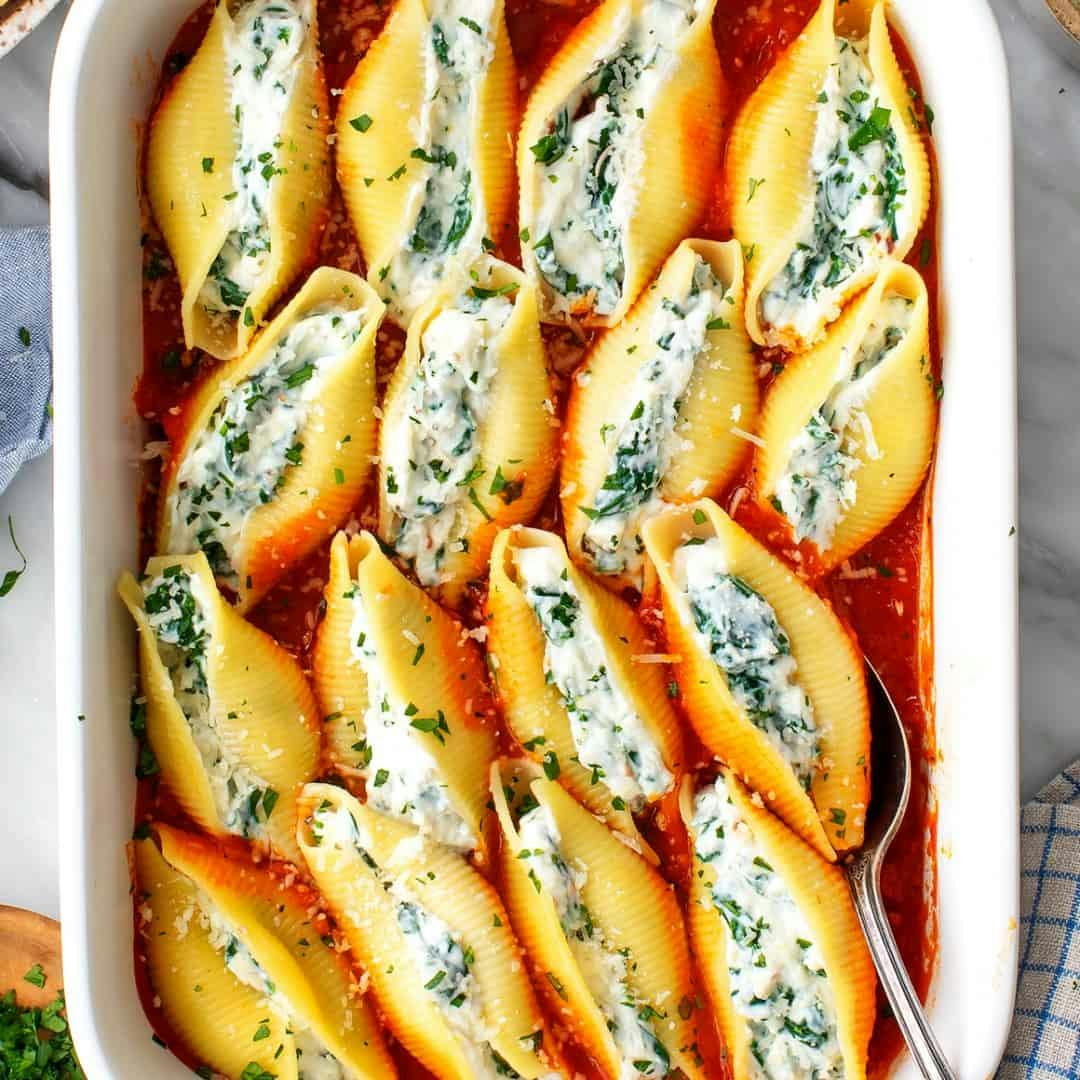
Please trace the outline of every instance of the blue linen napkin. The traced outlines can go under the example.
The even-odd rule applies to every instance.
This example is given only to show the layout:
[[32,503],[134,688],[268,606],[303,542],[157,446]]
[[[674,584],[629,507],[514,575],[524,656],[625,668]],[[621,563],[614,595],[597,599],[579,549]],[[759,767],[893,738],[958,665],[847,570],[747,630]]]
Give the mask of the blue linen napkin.
[[45,452],[51,444],[52,432],[51,405],[51,295],[48,234],[45,228],[0,228],[0,494],[6,488],[23,464]]
[[997,1075],[1000,1080],[1074,1080],[1080,1076],[1080,760],[1049,783],[1021,812],[1021,888],[1020,969],[1015,1014],[1005,1054]]

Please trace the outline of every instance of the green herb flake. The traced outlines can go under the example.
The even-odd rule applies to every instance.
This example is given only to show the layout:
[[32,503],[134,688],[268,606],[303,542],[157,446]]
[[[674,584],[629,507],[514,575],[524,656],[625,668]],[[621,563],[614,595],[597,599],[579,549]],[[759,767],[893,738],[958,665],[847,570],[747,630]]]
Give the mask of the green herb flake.
[[468,489],[468,497],[473,505],[483,516],[489,522],[493,520],[491,516],[481,502],[474,489],[471,485]]
[[365,113],[353,118],[349,122],[351,127],[358,132],[365,133],[371,128],[373,121],[369,114]]
[[889,131],[891,111],[877,104],[873,109],[867,119],[852,134],[848,140],[848,146],[851,151],[859,151],[874,142],[883,140]]
[[554,990],[562,1000],[566,1001],[568,997],[567,993],[562,983],[553,972],[546,971],[545,976]]

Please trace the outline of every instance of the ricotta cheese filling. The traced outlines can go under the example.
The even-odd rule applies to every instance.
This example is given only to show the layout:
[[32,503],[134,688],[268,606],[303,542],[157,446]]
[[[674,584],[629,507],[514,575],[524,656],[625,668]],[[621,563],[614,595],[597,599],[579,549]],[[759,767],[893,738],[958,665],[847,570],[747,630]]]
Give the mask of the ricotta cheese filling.
[[867,61],[867,42],[837,38],[838,60],[828,68],[818,99],[816,129],[810,164],[814,185],[814,201],[804,230],[788,260],[764,290],[760,302],[763,321],[776,331],[792,331],[806,341],[812,340],[819,325],[836,317],[849,279],[858,272],[881,261],[911,225],[906,175],[890,111],[880,104],[879,92]]
[[[301,66],[300,56],[312,22],[312,0],[242,0],[225,40],[226,67],[230,74],[230,97],[236,151],[232,167],[232,191],[226,196],[230,228],[220,252],[214,259],[198,297],[207,314],[224,319],[237,319],[268,269],[271,252],[269,209],[272,181],[281,171],[277,155],[282,144],[281,131]],[[209,172],[224,165],[206,157],[202,167]]]
[[583,80],[548,120],[547,131],[531,148],[538,204],[532,209],[531,242],[550,306],[555,313],[565,315],[589,308],[597,315],[610,315],[622,301],[625,273],[626,233],[638,200],[644,167],[643,131],[648,113],[676,64],[681,41],[699,16],[697,0],[645,0],[638,9],[628,6],[620,16],[612,37]]
[[443,773],[433,754],[425,747],[425,739],[442,743],[453,735],[441,709],[432,717],[421,716],[416,704],[402,699],[392,689],[383,667],[364,598],[355,584],[346,595],[351,599],[350,650],[352,663],[358,665],[366,680],[368,703],[364,715],[365,735],[356,745],[362,763],[359,770],[366,780],[367,801],[374,809],[409,822],[445,845],[467,851],[476,845],[476,835],[451,803]]
[[865,406],[880,376],[882,362],[902,342],[911,324],[913,302],[895,293],[883,298],[880,315],[872,322],[857,351],[853,367],[844,355],[832,390],[791,444],[789,461],[777,484],[776,499],[782,512],[792,526],[797,541],[809,538],[823,551],[831,546],[836,527],[855,503],[857,492],[856,472],[861,465],[860,451],[873,460],[881,456]]
[[[198,897],[200,920],[209,933],[210,944],[223,956],[226,968],[242,983],[265,997],[268,1007],[287,1024],[295,1042],[297,1058],[298,1080],[353,1080],[355,1073],[344,1067],[307,1024],[239,937],[232,926],[209,897],[200,890]],[[254,1042],[267,1035],[260,1028],[252,1035]]]
[[591,507],[579,507],[590,521],[582,537],[582,548],[595,572],[603,574],[627,573],[641,576],[644,545],[639,533],[641,523],[663,504],[658,492],[674,454],[688,445],[686,424],[679,419],[694,371],[709,363],[708,332],[730,327],[734,300],[705,260],[698,256],[688,290],[675,297],[664,297],[649,327],[649,346],[633,376],[633,386],[626,408],[616,422],[603,424],[600,435],[607,454],[607,471]]
[[487,218],[482,181],[473,171],[478,148],[474,145],[481,87],[495,53],[494,0],[435,0],[427,6],[432,18],[423,47],[424,101],[419,116],[410,122],[416,145],[401,177],[392,182],[414,182],[414,190],[405,212],[404,241],[385,267],[380,268],[378,287],[397,322],[405,324],[428,298],[452,261],[470,262],[481,255]]
[[159,656],[172,682],[174,697],[187,722],[209,782],[219,820],[229,832],[246,837],[263,837],[266,822],[278,800],[278,793],[254,771],[232,758],[220,738],[207,675],[208,650],[213,647],[212,629],[208,617],[211,601],[201,580],[176,566],[142,582],[145,612],[156,642]]
[[357,341],[364,322],[364,311],[328,304],[317,307],[291,327],[258,369],[229,389],[203,429],[194,440],[179,467],[175,491],[170,500],[171,543],[179,552],[203,551],[218,579],[235,590],[241,585],[236,567],[242,561],[244,528],[251,511],[275,499],[292,469],[302,464],[304,447],[301,436],[307,422],[321,413],[319,401],[327,375]]
[[603,782],[615,797],[615,806],[638,812],[650,801],[669,791],[674,782],[657,745],[611,665],[603,639],[588,614],[559,554],[547,547],[513,548],[519,584],[544,633],[544,676],[560,693],[570,722],[571,734],[581,766],[592,773],[592,784]]
[[681,591],[698,641],[721,670],[734,699],[749,721],[762,731],[808,791],[820,753],[819,736],[810,700],[797,681],[797,664],[791,653],[790,643],[770,603],[743,580],[730,572],[722,543],[716,538],[689,542],[675,551],[672,570],[677,588]]
[[752,832],[731,801],[722,777],[700,792],[695,799],[692,825],[696,859],[713,868],[717,879],[710,889],[710,899],[726,925],[726,954],[732,1006],[748,1027],[751,1076],[757,1080],[786,1077],[808,1080],[842,1080],[845,1074],[833,992],[824,960],[806,920],[781,877],[760,852]]
[[604,938],[603,930],[595,924],[582,896],[589,875],[583,866],[570,866],[561,853],[561,838],[557,824],[547,808],[535,804],[520,816],[518,829],[522,848],[520,856],[527,864],[529,875],[538,893],[543,889],[552,899],[573,957],[591,994],[604,1017],[621,1059],[620,1080],[639,1080],[643,1077],[666,1077],[671,1070],[668,1052],[656,1035],[653,1021],[663,1017],[648,1004],[637,999],[629,980],[629,970],[633,961],[627,950],[618,950]]
[[[478,501],[477,486],[486,473],[481,458],[481,430],[489,411],[492,387],[501,363],[496,340],[513,312],[514,302],[505,295],[486,295],[491,291],[472,286],[431,320],[422,333],[419,361],[405,392],[401,419],[387,429],[383,450],[386,501],[394,515],[391,542],[396,552],[411,565],[420,583],[428,587],[444,581],[443,563],[448,553],[468,550],[467,508]],[[484,493],[498,493],[497,477],[485,482]],[[505,478],[501,489],[504,499],[507,491]]]
[[[441,1013],[478,1080],[520,1076],[490,1043],[493,1033],[485,1017],[483,992],[473,972],[475,957],[472,949],[446,922],[423,905],[405,879],[388,877],[386,867],[380,867],[369,854],[370,841],[349,812],[324,802],[312,816],[312,832],[316,845],[356,851],[379,878],[387,877],[384,884],[412,961],[427,993]],[[521,1035],[522,1048],[537,1049],[542,1033],[538,1031]]]

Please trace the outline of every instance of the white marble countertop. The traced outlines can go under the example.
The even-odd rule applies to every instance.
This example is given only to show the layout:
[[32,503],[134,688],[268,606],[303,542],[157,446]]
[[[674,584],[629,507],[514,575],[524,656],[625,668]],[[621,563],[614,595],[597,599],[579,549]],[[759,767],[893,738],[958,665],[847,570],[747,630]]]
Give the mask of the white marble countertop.
[[[1025,799],[1080,752],[1080,454],[1080,75],[1051,53],[1019,13],[1015,0],[991,0],[1004,34],[1012,77],[1017,209],[1016,218],[1020,353],[1020,520],[1022,791]],[[9,513],[31,565],[0,608],[0,902],[58,913],[55,741],[53,695],[53,628],[51,463],[47,457],[26,467],[0,500],[0,572],[17,563],[5,534]],[[52,53],[66,8],[66,2],[25,42],[0,62],[0,224],[39,223],[47,220],[47,89]]]

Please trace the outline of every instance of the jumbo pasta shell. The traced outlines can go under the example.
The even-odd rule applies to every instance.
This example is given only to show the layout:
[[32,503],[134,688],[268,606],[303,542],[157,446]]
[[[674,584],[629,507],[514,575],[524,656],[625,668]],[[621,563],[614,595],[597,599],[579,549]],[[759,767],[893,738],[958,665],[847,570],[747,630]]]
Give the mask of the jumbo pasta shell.
[[[163,583],[178,575],[185,577],[203,624],[202,669],[206,685],[206,700],[191,706],[200,715],[190,721],[179,699],[177,686],[162,653],[164,639],[153,625],[143,587],[129,574],[122,575],[117,589],[139,629],[140,682],[146,699],[146,736],[160,768],[162,780],[189,816],[211,835],[247,835],[294,862],[296,798],[300,787],[314,776],[318,764],[320,743],[316,700],[297,661],[268,635],[243,620],[218,593],[204,555],[156,557],[148,561],[144,580]],[[226,782],[240,776],[251,786],[250,800],[223,790]],[[193,663],[193,652],[177,657],[177,673]],[[231,825],[223,815],[226,811],[235,817]]]
[[[664,512],[645,523],[645,544],[660,581],[669,648],[680,656],[674,667],[688,715],[701,740],[766,800],[766,804],[827,859],[860,845],[869,790],[869,712],[862,657],[854,640],[829,605],[713,503],[706,500]],[[770,605],[796,664],[794,684],[811,703],[818,741],[807,792],[792,767],[763,728],[756,725],[734,695],[724,670],[716,663],[699,635],[687,594],[677,581],[674,564],[676,551],[688,543],[718,542],[726,569]]]
[[755,485],[758,502],[776,504],[793,528],[805,520],[785,486],[783,498],[778,493],[783,481],[797,466],[792,447],[833,392],[851,385],[856,364],[866,355],[869,342],[880,342],[898,302],[906,308],[907,324],[900,339],[864,378],[873,382],[858,410],[865,418],[870,432],[850,448],[854,494],[850,505],[842,509],[826,547],[810,540],[819,569],[829,571],[869,542],[897,516],[918,489],[929,467],[936,426],[936,403],[929,360],[928,301],[925,285],[917,271],[904,263],[884,262],[871,287],[846,310],[821,343],[786,368],[769,392],[764,405],[761,432],[762,443],[755,455]]
[[595,935],[625,959],[625,989],[652,1025],[654,1036],[664,1047],[672,1068],[693,1079],[706,1075],[697,1054],[690,959],[680,908],[670,887],[653,867],[629,848],[556,783],[543,778],[530,762],[503,761],[492,766],[492,797],[503,834],[501,871],[510,914],[549,1005],[608,1076],[622,1076],[628,1063],[613,1037],[609,1021],[590,989],[588,976],[572,951],[553,896],[532,864],[540,852],[528,849],[519,832],[519,817],[536,806],[549,815],[557,830],[562,861],[586,879],[580,887],[582,902],[589,914],[590,938]]
[[181,309],[186,344],[224,359],[244,351],[255,329],[305,265],[313,259],[328,211],[330,181],[327,142],[329,119],[326,87],[320,59],[315,4],[307,0],[299,6],[307,25],[295,62],[294,83],[277,131],[264,152],[273,156],[257,168],[271,168],[266,216],[270,254],[242,306],[227,317],[210,315],[199,295],[234,223],[240,202],[234,168],[239,153],[235,128],[238,119],[231,98],[235,70],[229,46],[237,32],[234,17],[244,5],[219,0],[206,34],[196,54],[168,88],[151,121],[147,154],[147,188],[153,213],[175,262],[183,294]]
[[[388,813],[400,813],[445,842],[466,850],[481,845],[487,771],[496,749],[482,655],[463,627],[393,566],[372,535],[363,532],[350,540],[340,532],[332,542],[325,617],[318,631],[313,660],[314,682],[324,712],[328,755],[336,766],[367,778],[367,801]],[[399,811],[398,784],[404,784],[415,756],[426,764],[424,799],[406,812]],[[361,659],[353,647],[359,639],[354,627],[358,603],[365,617],[364,648],[373,652],[374,660]],[[369,729],[368,715],[396,723],[392,743],[380,741],[383,731]],[[376,675],[380,700],[371,701],[371,674]]]
[[[655,0],[607,0],[575,27],[532,91],[518,137],[519,222],[527,239],[522,244],[523,267],[539,288],[544,321],[579,319],[588,326],[616,326],[674,245],[689,232],[705,208],[716,166],[726,94],[711,31],[712,1],[696,6],[689,22],[665,40],[651,18],[659,12]],[[581,216],[562,211],[572,202],[582,170],[574,163],[593,145],[598,156],[609,141],[617,154],[619,136],[604,135],[594,118],[609,105],[594,105],[578,114],[583,102],[608,95],[601,87],[605,67],[640,38],[640,54],[659,47],[667,56],[650,63],[668,65],[649,93],[635,74],[624,104],[625,143],[619,166],[623,180],[614,183],[613,192],[597,194],[591,205],[615,206],[611,220],[623,269],[604,273],[605,281],[589,281],[558,260],[586,252],[587,260],[604,259],[600,242],[585,229],[567,232]],[[550,245],[556,269],[544,269],[546,245]],[[565,251],[559,237],[568,236]]]
[[[630,729],[637,723],[645,745],[655,750],[668,778],[659,773],[650,791],[643,776],[638,781],[642,802],[655,802],[674,786],[682,766],[683,750],[679,722],[668,697],[666,665],[656,662],[645,633],[631,608],[573,567],[558,536],[541,530],[521,528],[501,531],[493,548],[487,609],[488,647],[507,725],[528,754],[590,810],[627,838],[627,842],[655,863],[656,857],[634,824],[633,801],[618,794],[625,788],[591,760],[575,739],[571,714],[556,677],[548,678],[545,654],[547,646],[544,628],[527,594],[525,579],[516,562],[517,552],[543,548],[559,568],[568,594],[580,605],[580,618],[595,635],[596,650],[587,658],[612,681],[611,712],[598,713],[586,722],[587,729],[602,724]],[[633,715],[625,715],[620,703],[626,702]]]
[[[135,882],[138,893],[137,911],[150,981],[161,1002],[160,1008],[170,1028],[180,1034],[194,1057],[227,1076],[240,1076],[249,1063],[286,1080],[297,1080],[295,1042],[286,1020],[268,1010],[265,995],[241,983],[224,965],[221,953],[211,944],[208,930],[194,916],[197,909],[197,889],[191,879],[165,862],[153,839],[147,838],[132,844]],[[267,1033],[256,1042],[253,1035],[266,1029]],[[177,928],[187,927],[182,937]]]
[[[379,532],[383,541],[396,549],[423,585],[449,606],[460,606],[466,585],[483,577],[497,530],[532,519],[545,497],[557,466],[557,424],[551,413],[553,396],[539,329],[535,288],[516,267],[485,257],[471,267],[471,274],[455,274],[412,319],[404,351],[383,401],[379,462]],[[417,440],[431,440],[436,454],[447,408],[469,410],[467,394],[480,393],[484,409],[467,451],[447,452],[431,462],[416,452]],[[450,352],[462,382],[450,392],[439,392],[426,358],[432,326],[443,314],[454,320],[441,336],[435,327],[435,346],[431,364],[447,365]],[[421,474],[447,495],[443,510],[435,514],[402,505],[412,484]],[[502,327],[490,327],[480,297],[497,304],[513,304]],[[464,373],[471,367],[474,372],[492,365],[494,375],[474,391]],[[453,341],[463,319],[475,334],[458,354]]]
[[[268,982],[294,1010],[286,1022],[310,1030],[341,1065],[361,1077],[372,1078],[397,1075],[369,1001],[356,995],[354,975],[345,957],[333,947],[329,925],[310,889],[284,883],[263,869],[231,857],[206,839],[159,824],[153,828],[162,859],[171,870],[183,876],[199,898],[195,903],[200,909],[209,903],[233,936],[247,949]],[[149,930],[180,939],[170,945],[183,963],[186,933],[179,932],[183,922],[161,923]],[[152,839],[138,843],[155,848],[136,857],[144,862],[153,864],[157,849]],[[273,993],[262,987],[260,1007],[265,1018],[267,997],[274,1001]],[[169,989],[175,990],[175,971],[166,976]],[[199,922],[187,913],[186,932]],[[217,952],[217,965],[226,970],[224,953]],[[180,990],[182,1001],[190,993],[185,985]],[[164,1002],[165,989],[156,987]],[[204,929],[196,925],[196,939]],[[206,1017],[217,1018],[214,1012],[205,1012]]]
[[[733,127],[728,150],[728,189],[736,237],[755,253],[748,270],[746,319],[748,332],[755,342],[801,350],[816,342],[850,297],[865,287],[886,255],[902,259],[910,249],[927,213],[930,183],[926,149],[908,105],[908,94],[889,39],[884,0],[872,5],[862,1],[838,7],[834,0],[824,0],[803,31],[782,55],[742,109]],[[866,252],[835,257],[836,243],[825,247],[832,204],[824,186],[819,190],[815,158],[827,173],[828,147],[815,149],[820,117],[847,109],[835,100],[842,91],[826,80],[830,72],[843,71],[841,59],[857,40],[870,89],[858,88],[868,115],[855,114],[850,124],[837,127],[849,146],[840,152],[861,161],[860,150],[892,136],[899,164],[895,179],[902,192],[896,196],[895,228],[890,224],[886,207],[894,198],[886,192],[880,229],[875,229]],[[808,261],[797,272],[789,261],[800,252],[813,252],[813,270]],[[879,198],[876,173],[867,197]],[[768,290],[775,284],[778,290],[772,303]],[[782,278],[790,264],[794,278]],[[872,125],[862,132],[862,120]]]
[[[321,544],[344,522],[369,483],[375,444],[375,339],[385,308],[362,279],[344,271],[323,266],[315,271],[287,307],[265,329],[248,352],[218,369],[186,404],[163,474],[158,510],[157,549],[164,553],[210,552],[220,582],[235,592],[238,611],[249,611],[294,564]],[[290,437],[265,434],[279,424],[283,429],[297,413],[303,416]],[[338,340],[329,340],[325,322],[336,319],[342,328],[358,322],[357,330],[329,330]],[[304,346],[314,359],[297,366]],[[310,345],[300,335],[311,334]]]
[[[497,892],[462,856],[426,842],[412,827],[370,810],[340,788],[312,783],[303,796],[298,841],[314,877],[369,976],[372,990],[391,1029],[404,1046],[441,1080],[470,1080],[475,1074],[469,1049],[454,1031],[438,1001],[437,990],[443,979],[427,979],[406,936],[397,904],[401,899],[422,909],[448,928],[457,948],[467,951],[469,976],[476,985],[488,1044],[520,1076],[534,1078],[546,1074],[558,1061],[550,1054],[553,1046],[521,962],[520,950]],[[335,814],[349,828],[346,839],[326,814]],[[470,1007],[463,999],[455,1008]]]
[[[717,782],[717,791],[729,795],[735,817],[746,828],[760,865],[779,875],[808,931],[808,939],[797,943],[802,951],[815,944],[823,958],[836,1015],[836,1033],[843,1060],[843,1075],[861,1080],[865,1079],[868,1043],[874,1026],[876,1002],[874,968],[841,869],[824,861],[821,856],[756,801],[754,796],[733,776],[726,772]],[[746,1080],[758,1074],[751,1060],[749,1025],[734,1004],[729,969],[739,966],[741,955],[732,956],[730,933],[711,895],[720,873],[715,862],[694,858],[687,918],[694,949],[699,958],[703,979],[729,1053],[734,1080]],[[698,840],[694,827],[694,806],[691,785],[687,781],[681,795],[681,810],[695,848]]]
[[[745,435],[756,430],[759,395],[749,341],[744,329],[742,252],[737,241],[719,242],[687,239],[669,257],[654,284],[643,293],[625,320],[599,337],[574,378],[568,404],[560,495],[570,557],[614,587],[642,588],[644,565],[638,532],[641,520],[665,503],[680,503],[699,497],[718,498],[742,463],[750,446]],[[627,510],[616,501],[601,509],[600,494],[617,488],[621,476],[624,487],[634,493]],[[639,459],[642,443],[655,452],[658,474],[645,481]],[[717,283],[700,291],[697,280],[703,262]],[[662,439],[654,438],[654,414],[666,433]],[[632,464],[619,472],[620,449]],[[689,339],[684,347],[679,340],[680,331]]]
[[[339,101],[336,148],[339,181],[369,269],[369,282],[385,298],[392,319],[406,328],[416,312],[436,291],[447,267],[458,262],[468,265],[480,256],[485,238],[498,241],[508,222],[514,182],[512,136],[517,117],[517,78],[501,1],[409,0],[396,6],[379,37],[361,59]],[[445,219],[448,209],[442,190],[446,169],[454,180],[461,208],[437,237],[423,224],[423,213]],[[462,117],[457,117],[450,103],[460,101]]]

